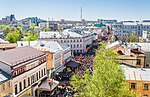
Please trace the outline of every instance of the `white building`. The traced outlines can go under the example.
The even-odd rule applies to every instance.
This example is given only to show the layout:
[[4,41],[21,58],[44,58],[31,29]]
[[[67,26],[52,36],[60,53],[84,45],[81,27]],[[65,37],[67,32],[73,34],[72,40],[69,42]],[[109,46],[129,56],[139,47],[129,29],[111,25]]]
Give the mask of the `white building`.
[[142,35],[143,30],[144,31],[146,31],[150,30],[150,22],[141,22],[133,21],[130,21],[126,22],[119,22],[112,24],[112,26],[114,31],[114,35],[117,35],[122,36],[132,32],[138,35]]
[[84,53],[86,52],[86,48],[88,48],[88,49],[92,47],[92,43],[94,39],[94,34],[92,32],[77,30],[65,30],[62,32],[40,32],[39,35],[39,40],[44,40],[57,41],[58,43],[66,45],[70,47],[71,49],[71,54],[78,53]]
[[58,72],[60,68],[64,68],[63,67],[68,60],[71,56],[71,51],[70,47],[69,47],[65,45],[59,44],[58,42],[50,41],[42,41],[38,40],[40,41],[29,41],[31,42],[25,41],[19,41],[17,42],[18,46],[18,47],[27,46],[31,46],[37,49],[37,50],[44,51],[48,51],[53,54],[53,67],[54,69],[50,71],[49,75],[50,74],[53,73],[53,72],[58,70]]
[[145,42],[150,42],[150,31],[143,31],[142,36],[143,39],[147,41]]

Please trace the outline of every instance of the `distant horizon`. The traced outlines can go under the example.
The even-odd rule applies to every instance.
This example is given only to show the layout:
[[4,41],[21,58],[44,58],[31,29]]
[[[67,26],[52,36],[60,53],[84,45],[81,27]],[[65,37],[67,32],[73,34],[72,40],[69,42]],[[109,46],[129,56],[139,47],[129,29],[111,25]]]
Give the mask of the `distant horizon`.
[[98,19],[111,19],[109,20],[115,19],[119,21],[133,21],[150,20],[150,14],[148,14],[148,10],[150,10],[149,6],[150,2],[150,0],[0,0],[0,19],[4,18],[5,16],[9,16],[10,14],[14,14],[17,20],[23,19],[29,17],[37,17],[41,19],[48,20],[48,18],[51,20],[60,20],[62,19],[74,21],[80,21],[81,19],[81,5],[82,7],[82,15],[83,19],[88,20],[92,20],[96,21]]
[[[41,18],[37,16],[29,16],[25,17],[24,15],[24,17],[19,19],[17,17],[16,19],[16,15],[14,14],[12,15],[15,15],[16,21],[17,20],[21,20],[27,18],[36,17],[40,19],[48,21],[48,19],[51,21],[53,20],[54,21],[59,21],[63,19],[67,21],[80,21],[82,20],[70,19],[66,19],[62,18],[58,19],[55,20],[54,18],[47,18],[47,19]],[[128,19],[124,20],[120,20],[113,18],[104,18],[90,19],[84,19],[83,17],[84,20],[89,21],[97,21],[99,19],[107,20],[111,20],[124,21],[137,21],[150,20],[150,18],[148,19],[132,20]],[[7,17],[6,16],[10,16],[11,14],[5,16],[3,16],[5,17],[0,17],[0,20],[3,18]]]

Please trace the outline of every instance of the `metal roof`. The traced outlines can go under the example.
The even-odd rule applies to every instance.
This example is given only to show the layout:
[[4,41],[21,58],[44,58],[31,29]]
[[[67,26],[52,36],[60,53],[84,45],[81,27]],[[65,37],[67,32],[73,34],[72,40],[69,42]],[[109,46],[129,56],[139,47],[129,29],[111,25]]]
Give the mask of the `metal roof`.
[[11,66],[13,66],[20,63],[25,62],[25,61],[33,59],[44,54],[44,53],[33,48],[28,46],[24,46],[26,47],[20,47],[13,49],[2,51],[0,54],[0,61],[1,61]]
[[150,81],[150,69],[146,68],[133,68],[122,64],[121,66],[123,69],[125,76],[126,80],[130,80],[141,81]]
[[0,71],[0,84],[9,79],[10,79],[11,76],[5,72],[1,70]]

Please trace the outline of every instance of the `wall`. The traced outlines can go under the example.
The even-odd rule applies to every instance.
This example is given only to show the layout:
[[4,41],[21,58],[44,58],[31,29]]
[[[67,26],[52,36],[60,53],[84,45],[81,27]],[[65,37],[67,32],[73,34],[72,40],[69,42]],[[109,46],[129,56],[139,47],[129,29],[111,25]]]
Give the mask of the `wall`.
[[[10,94],[14,93],[12,91],[12,82],[13,81],[9,80],[1,84],[0,85],[0,97],[6,96],[8,93],[12,93]],[[3,90],[3,84],[5,84],[5,88],[7,89]],[[10,82],[10,87],[8,87],[8,82]]]
[[[149,97],[150,95],[150,81],[136,81],[128,80],[127,83],[128,88],[135,93],[136,93],[136,97],[143,97],[143,95],[147,94],[148,96]],[[130,89],[130,84],[132,83],[136,83],[136,89]],[[148,90],[144,90],[144,83],[148,84],[149,89]]]
[[[37,72],[39,75],[39,70],[41,72],[42,69],[46,68],[46,62],[42,64],[37,67],[35,67],[35,68],[28,71],[22,74],[21,74],[18,76],[14,78],[13,78],[12,82],[13,86],[13,93],[14,97],[18,96],[26,91],[31,88],[31,84],[29,87],[28,84],[28,77],[30,77],[30,84],[31,82],[31,76],[35,74],[35,76]],[[23,88],[21,92],[20,91],[19,86],[19,82],[22,82],[22,88],[24,87],[23,84],[23,80],[26,79],[26,86],[27,86],[24,90]],[[16,96],[15,93],[15,86],[17,83],[17,87],[19,92]],[[44,77],[47,77],[47,75],[45,75],[37,81],[32,84],[37,83]],[[35,77],[34,79],[36,79]]]

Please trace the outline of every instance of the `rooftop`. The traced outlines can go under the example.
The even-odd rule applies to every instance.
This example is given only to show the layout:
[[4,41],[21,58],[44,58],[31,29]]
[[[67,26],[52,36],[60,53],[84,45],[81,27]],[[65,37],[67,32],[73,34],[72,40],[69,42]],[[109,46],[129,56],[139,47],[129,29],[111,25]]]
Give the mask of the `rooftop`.
[[2,51],[1,50],[0,57],[0,61],[1,61],[11,66],[15,66],[17,64],[30,60],[35,58],[44,54],[44,53],[41,52],[31,47],[27,46],[23,47],[21,47],[13,49]]
[[0,71],[0,84],[9,79],[10,79],[11,76],[5,72],[1,70]]
[[17,44],[15,43],[7,43],[3,44],[0,44],[0,49],[3,48],[13,48],[17,47]]
[[48,41],[40,41],[34,46],[37,50],[38,49],[42,51],[47,51],[54,52],[54,53],[60,50],[62,50],[62,49],[59,44],[58,42]]
[[141,81],[150,81],[150,69],[146,68],[133,68],[125,65],[121,65],[122,69],[123,68],[126,80],[130,80]]

